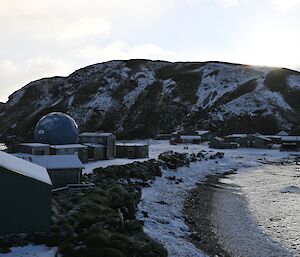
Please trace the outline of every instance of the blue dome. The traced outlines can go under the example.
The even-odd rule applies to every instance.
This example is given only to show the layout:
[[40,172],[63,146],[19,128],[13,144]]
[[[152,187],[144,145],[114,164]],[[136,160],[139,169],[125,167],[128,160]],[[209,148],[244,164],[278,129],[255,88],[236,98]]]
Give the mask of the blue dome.
[[36,142],[54,145],[71,144],[76,144],[79,133],[78,125],[76,124],[75,120],[68,115],[58,112],[53,112],[41,118],[37,124],[35,128],[34,136]]

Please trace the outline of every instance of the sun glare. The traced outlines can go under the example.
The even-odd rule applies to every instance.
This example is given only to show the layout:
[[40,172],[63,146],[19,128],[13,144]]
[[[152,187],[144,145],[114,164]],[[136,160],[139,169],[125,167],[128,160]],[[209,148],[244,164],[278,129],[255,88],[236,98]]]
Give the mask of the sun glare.
[[246,54],[248,62],[254,65],[262,65],[280,67],[291,67],[296,66],[299,59],[299,54],[297,50],[297,42],[299,42],[299,35],[294,31],[286,27],[280,26],[274,26],[273,24],[269,26],[260,26],[255,30],[253,32],[251,38],[252,38],[250,48]]

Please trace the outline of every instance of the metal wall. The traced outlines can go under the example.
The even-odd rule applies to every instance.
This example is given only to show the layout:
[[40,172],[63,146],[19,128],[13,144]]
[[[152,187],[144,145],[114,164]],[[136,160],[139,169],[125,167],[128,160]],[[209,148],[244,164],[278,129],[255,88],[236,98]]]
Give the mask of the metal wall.
[[0,217],[0,235],[3,235],[11,233],[23,233],[44,232],[48,232],[50,229],[51,215],[51,191],[52,187],[49,185],[25,176],[16,173],[0,167],[0,202],[1,206]]
[[51,179],[53,186],[53,188],[58,188],[67,186],[69,184],[77,184],[81,183],[81,176],[82,172],[81,169],[69,169],[57,170],[53,170],[49,169],[48,172],[49,175]]
[[79,136],[79,143],[83,143],[81,144],[88,143],[101,144],[105,146],[106,146],[105,160],[106,159],[113,159],[116,155],[116,145],[115,147],[116,142],[116,138],[114,134],[112,134],[108,136]]
[[78,156],[78,158],[82,161],[80,162],[86,163],[88,160],[88,152],[87,148],[65,148],[61,149],[51,148],[51,155],[74,155]]
[[117,158],[147,158],[149,155],[149,146],[131,146],[121,145],[117,145],[116,148],[116,154]]

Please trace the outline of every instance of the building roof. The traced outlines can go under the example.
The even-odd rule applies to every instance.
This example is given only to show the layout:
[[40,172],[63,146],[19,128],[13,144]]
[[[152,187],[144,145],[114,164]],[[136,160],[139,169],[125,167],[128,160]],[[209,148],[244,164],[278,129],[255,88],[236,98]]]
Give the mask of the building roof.
[[148,144],[144,143],[117,143],[116,146],[150,146]]
[[198,135],[202,136],[200,135],[204,135],[210,132],[211,131],[203,130],[196,130],[197,134],[198,132]]
[[90,137],[106,137],[112,135],[112,133],[98,132],[84,132],[79,135],[81,138],[81,136]]
[[85,167],[76,155],[39,155],[21,154],[17,154],[15,155],[27,161],[38,165],[43,167],[47,169],[82,169]]
[[247,134],[230,134],[232,135],[227,135],[226,138],[242,138],[247,136]]
[[49,176],[47,171],[45,168],[17,157],[13,155],[0,151],[0,167],[2,167],[6,169],[22,175],[42,182],[47,184],[52,185],[52,183]]
[[87,146],[80,144],[68,144],[66,145],[51,145],[51,148],[58,149],[69,149],[76,148],[74,149],[83,148],[87,148]]
[[201,136],[199,135],[194,135],[196,136],[190,135],[182,135],[181,134],[180,139],[187,140],[201,140]]
[[37,143],[22,143],[19,145],[23,146],[36,147],[49,147],[50,145],[49,144]]
[[288,136],[289,134],[289,133],[283,130],[281,131],[276,135],[279,136]]
[[272,139],[281,139],[281,136],[275,135],[262,135],[265,137]]
[[281,141],[290,142],[300,142],[300,136],[282,136],[281,139]]
[[216,137],[218,136],[215,137],[212,139],[220,142],[224,142],[224,139],[220,137]]
[[89,147],[100,148],[106,148],[106,146],[102,144],[92,143],[84,143],[82,144]]
[[242,137],[245,138],[252,137],[261,139],[267,141],[271,142],[272,140],[269,138],[260,134],[253,134],[249,135],[245,136],[247,137]]

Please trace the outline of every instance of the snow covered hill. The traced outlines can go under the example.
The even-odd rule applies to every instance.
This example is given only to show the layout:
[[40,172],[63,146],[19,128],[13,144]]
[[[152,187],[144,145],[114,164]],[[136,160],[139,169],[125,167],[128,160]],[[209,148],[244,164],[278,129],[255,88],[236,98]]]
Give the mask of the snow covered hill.
[[3,110],[0,109],[0,135],[4,140],[7,136],[15,134],[22,139],[31,137],[33,129],[37,121],[44,115],[52,111],[63,111],[72,116],[78,123],[82,130],[104,130],[115,131],[122,137],[142,137],[151,136],[158,133],[181,128],[208,128],[223,132],[255,132],[274,133],[283,129],[288,130],[295,130],[300,124],[300,73],[287,69],[259,67],[217,62],[194,63],[188,62],[173,63],[162,61],[138,60],[114,61],[92,65],[76,71],[67,77],[56,77],[43,79],[32,82],[11,95]]

